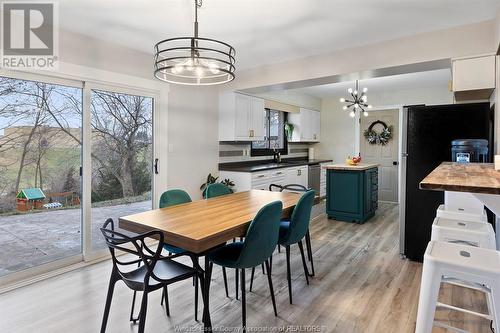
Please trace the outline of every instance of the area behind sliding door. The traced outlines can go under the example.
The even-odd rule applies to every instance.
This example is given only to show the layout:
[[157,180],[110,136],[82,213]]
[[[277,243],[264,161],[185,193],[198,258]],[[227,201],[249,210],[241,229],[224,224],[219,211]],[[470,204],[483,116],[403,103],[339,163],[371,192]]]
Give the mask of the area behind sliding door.
[[153,124],[159,103],[158,93],[154,91],[128,88],[119,85],[67,80],[39,75],[20,73],[8,73],[0,77],[0,248],[0,286],[40,275],[73,263],[91,260],[108,255],[99,228],[108,217],[117,221],[118,217],[151,209],[155,204],[155,173],[152,165],[155,159],[154,133],[167,132],[163,129],[156,131],[158,124]]

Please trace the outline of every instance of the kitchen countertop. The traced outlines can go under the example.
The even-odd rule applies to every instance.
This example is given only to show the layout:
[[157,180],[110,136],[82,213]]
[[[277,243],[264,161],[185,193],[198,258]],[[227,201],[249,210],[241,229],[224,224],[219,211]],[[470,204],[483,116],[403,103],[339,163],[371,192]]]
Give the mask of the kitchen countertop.
[[336,170],[344,170],[361,171],[366,170],[380,166],[377,164],[369,164],[359,163],[358,165],[338,164],[333,164],[324,166],[325,169]]
[[271,160],[255,161],[238,162],[230,163],[223,163],[219,164],[219,171],[247,172],[255,172],[283,168],[298,166],[319,164],[320,163],[331,162],[331,159],[315,159],[311,160],[303,159],[285,159],[280,163],[275,163]]
[[443,162],[420,182],[420,189],[436,190],[443,191],[452,191],[487,194],[500,194],[500,171],[495,171],[493,163],[471,163],[467,164],[448,162]]

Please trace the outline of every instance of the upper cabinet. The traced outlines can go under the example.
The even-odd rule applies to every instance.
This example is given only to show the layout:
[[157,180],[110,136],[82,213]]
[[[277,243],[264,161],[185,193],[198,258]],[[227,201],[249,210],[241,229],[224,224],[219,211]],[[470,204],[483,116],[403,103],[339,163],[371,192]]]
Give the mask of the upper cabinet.
[[481,56],[455,59],[452,60],[453,91],[455,95],[455,99],[458,101],[475,100],[488,99],[495,88],[495,83],[496,57],[493,55],[489,55],[485,56]]
[[263,140],[265,135],[265,115],[264,100],[256,97],[231,92],[221,94],[219,102],[219,141],[256,141]]
[[303,108],[300,108],[300,113],[288,113],[288,122],[294,126],[290,142],[320,142],[320,112]]

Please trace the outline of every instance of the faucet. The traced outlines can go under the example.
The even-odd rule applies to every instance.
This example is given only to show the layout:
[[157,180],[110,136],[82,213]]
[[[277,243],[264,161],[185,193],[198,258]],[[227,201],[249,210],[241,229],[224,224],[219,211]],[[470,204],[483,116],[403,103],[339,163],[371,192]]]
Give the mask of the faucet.
[[277,150],[276,149],[275,147],[273,150],[273,159],[275,163],[281,163],[281,152]]

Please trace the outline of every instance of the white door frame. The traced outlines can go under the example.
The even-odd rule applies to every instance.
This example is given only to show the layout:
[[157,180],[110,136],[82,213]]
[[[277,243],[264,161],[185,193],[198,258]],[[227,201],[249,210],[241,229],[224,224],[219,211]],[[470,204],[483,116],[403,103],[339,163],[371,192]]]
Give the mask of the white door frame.
[[[379,111],[391,110],[398,109],[398,155],[397,153],[398,159],[398,203],[400,202],[400,198],[402,189],[402,168],[401,161],[403,134],[403,105],[388,105],[384,106],[379,106],[371,108],[368,113]],[[362,112],[356,112],[355,131],[355,150],[359,155],[360,151],[361,142],[360,123],[360,117],[362,117]]]
[[[85,157],[87,153],[89,157],[91,150],[90,144],[90,109],[86,110],[86,106],[90,106],[90,94],[84,92],[96,87],[104,89],[132,94],[143,94],[154,95],[153,134],[162,132],[163,136],[160,140],[154,138],[153,158],[160,158],[159,175],[153,173],[154,177],[152,192],[153,207],[157,208],[160,194],[158,189],[167,188],[167,176],[168,140],[167,133],[169,85],[158,81],[68,63],[60,62],[58,72],[46,71],[31,72],[29,71],[0,69],[0,76],[23,80],[38,81],[74,87],[82,88],[82,108],[83,112],[82,121],[82,168],[91,166],[91,159]],[[81,243],[82,249],[81,253],[0,277],[0,292],[23,286],[58,274],[74,267],[79,267],[82,263],[104,258],[109,256],[109,250],[91,252],[91,243],[90,195],[82,195],[82,238]],[[89,188],[90,172],[83,172],[82,179],[82,194],[85,188]]]

